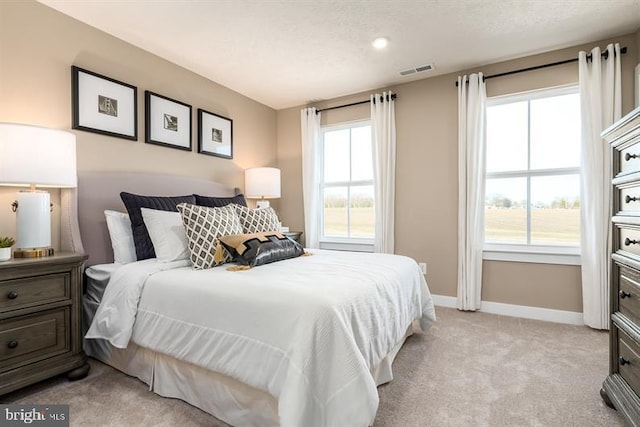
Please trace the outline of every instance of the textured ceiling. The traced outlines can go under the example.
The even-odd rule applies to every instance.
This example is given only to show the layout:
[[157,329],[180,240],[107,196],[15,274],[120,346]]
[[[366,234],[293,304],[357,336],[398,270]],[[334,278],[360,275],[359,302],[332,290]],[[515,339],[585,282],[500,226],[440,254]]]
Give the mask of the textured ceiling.
[[[640,0],[367,0],[129,0],[39,0],[40,2],[274,108],[281,109],[450,72],[630,33],[640,28]],[[402,77],[400,71],[430,63],[436,65],[433,71]],[[384,35],[391,40],[387,49],[378,51],[371,47],[372,39]]]

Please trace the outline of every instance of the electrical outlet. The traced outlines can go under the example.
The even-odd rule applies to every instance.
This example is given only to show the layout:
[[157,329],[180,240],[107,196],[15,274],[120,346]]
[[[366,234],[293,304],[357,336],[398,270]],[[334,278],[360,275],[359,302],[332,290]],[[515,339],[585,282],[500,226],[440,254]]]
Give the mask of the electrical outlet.
[[427,272],[427,264],[423,262],[422,262],[418,264],[424,276]]

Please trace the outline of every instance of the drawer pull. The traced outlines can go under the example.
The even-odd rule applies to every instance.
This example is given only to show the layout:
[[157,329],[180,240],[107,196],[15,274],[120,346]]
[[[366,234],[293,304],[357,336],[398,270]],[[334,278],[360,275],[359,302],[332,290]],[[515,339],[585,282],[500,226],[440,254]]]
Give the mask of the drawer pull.
[[9,293],[8,291],[7,297],[8,299],[13,300],[17,298],[19,294],[15,291],[10,291]]
[[18,345],[18,341],[14,340],[12,340],[7,343],[7,347],[10,349],[15,349]]
[[627,195],[625,198],[625,202],[628,203],[638,201],[640,200],[640,197],[634,197]]
[[631,365],[631,361],[628,360],[621,356],[619,358],[619,363],[622,367],[623,366],[627,364]]
[[640,243],[640,241],[638,240],[632,240],[628,238],[625,238],[624,244],[626,245],[624,246],[629,246],[633,244],[637,244]]
[[623,299],[627,298],[632,296],[633,295],[629,293],[622,290],[619,293],[620,298]]
[[625,161],[629,161],[630,159],[634,159],[638,157],[638,155],[636,154],[632,154],[626,153],[625,156]]

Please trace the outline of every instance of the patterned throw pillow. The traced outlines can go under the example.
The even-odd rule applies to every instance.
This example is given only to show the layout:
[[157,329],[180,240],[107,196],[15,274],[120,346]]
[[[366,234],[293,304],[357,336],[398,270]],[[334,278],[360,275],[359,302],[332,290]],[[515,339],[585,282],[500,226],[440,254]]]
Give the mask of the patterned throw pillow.
[[258,233],[234,235],[229,235],[220,237],[221,242],[239,264],[253,267],[286,259],[298,257],[304,254],[304,248],[300,244],[278,232],[266,232],[262,233]]
[[183,203],[176,206],[181,214],[187,237],[191,263],[195,269],[206,269],[232,261],[233,257],[218,240],[222,236],[242,233],[242,228],[234,208],[230,205],[218,208],[205,207]]
[[270,207],[262,209],[251,209],[235,204],[231,206],[234,207],[242,225],[243,233],[247,234],[271,231],[279,231],[280,227],[280,223],[277,215],[274,209]]

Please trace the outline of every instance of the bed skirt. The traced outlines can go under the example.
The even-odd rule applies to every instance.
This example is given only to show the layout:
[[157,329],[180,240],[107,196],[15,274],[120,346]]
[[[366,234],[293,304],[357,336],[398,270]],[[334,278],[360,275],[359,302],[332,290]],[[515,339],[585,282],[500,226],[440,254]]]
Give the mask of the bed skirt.
[[[138,378],[149,386],[150,390],[161,396],[180,399],[206,412],[231,425],[238,426],[279,426],[278,403],[275,397],[266,392],[236,380],[228,376],[172,357],[149,349],[130,342],[126,349],[118,349],[105,340],[93,339],[84,339],[84,350],[86,354],[128,375]],[[413,333],[413,324],[408,329],[403,337],[377,366],[370,370],[377,386],[392,381],[392,363],[407,337]],[[83,324],[85,333],[99,304],[85,298],[83,302]]]

